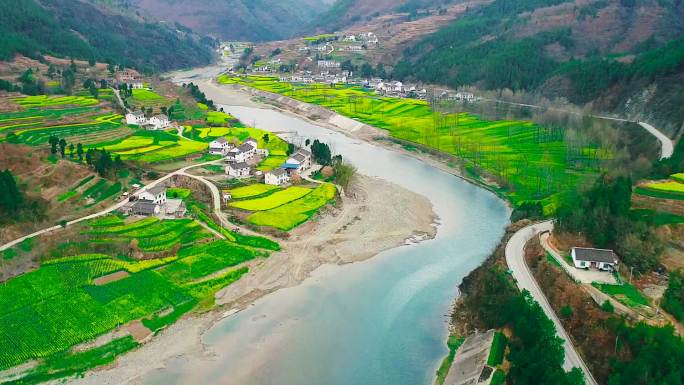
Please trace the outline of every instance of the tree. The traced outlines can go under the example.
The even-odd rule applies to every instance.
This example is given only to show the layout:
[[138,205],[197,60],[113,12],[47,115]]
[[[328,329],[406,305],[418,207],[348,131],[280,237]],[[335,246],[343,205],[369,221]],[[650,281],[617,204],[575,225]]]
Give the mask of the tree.
[[73,143],[70,143],[68,147],[69,149],[69,153],[71,158],[73,158],[74,154],[75,147]]
[[55,77],[56,73],[56,68],[53,64],[49,64],[47,74],[48,78],[52,80]]
[[332,157],[331,155],[331,151],[328,145],[319,141],[317,139],[312,142],[311,148],[312,156],[315,162],[321,165],[330,165]]
[[65,152],[67,144],[66,140],[63,138],[61,139],[60,139],[58,143],[59,145],[59,150],[62,157],[63,158],[65,158]]
[[14,215],[20,210],[24,202],[24,198],[16,183],[15,179],[10,170],[0,171],[0,211],[7,217]]
[[57,152],[57,147],[59,143],[59,139],[56,136],[52,135],[51,135],[48,140],[49,145],[50,143],[51,149],[51,154],[55,155]]
[[78,143],[77,146],[77,154],[80,162],[81,161],[83,160],[83,156],[84,152],[83,147],[81,143]]
[[305,146],[307,147],[309,146],[311,142],[310,139],[307,138],[305,141]]
[[684,321],[684,276],[681,271],[672,271],[669,276],[668,288],[666,290],[663,296],[662,303],[662,307],[675,317],[678,321]]
[[96,99],[99,97],[99,91],[97,87],[93,81],[89,87],[89,91],[92,97]]
[[270,140],[270,138],[269,134],[264,134],[262,138],[264,142],[264,143],[268,144]]
[[361,67],[360,72],[361,77],[366,78],[370,78],[372,77],[374,72],[372,67],[368,62],[364,62]]

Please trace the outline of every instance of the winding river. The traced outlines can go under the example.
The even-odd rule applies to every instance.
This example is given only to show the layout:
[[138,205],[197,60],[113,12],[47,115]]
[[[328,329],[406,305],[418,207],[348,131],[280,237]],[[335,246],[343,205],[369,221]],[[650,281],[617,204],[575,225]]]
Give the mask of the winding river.
[[437,366],[446,353],[447,317],[459,282],[473,269],[483,262],[499,241],[508,222],[509,210],[503,202],[491,193],[406,155],[355,139],[274,110],[249,107],[223,106],[225,110],[245,122],[266,130],[281,132],[295,141],[316,138],[330,144],[334,151],[353,163],[361,173],[390,181],[430,198],[440,223],[435,239],[386,251],[367,261],[343,266],[323,266],[301,285],[267,295],[245,310],[221,320],[206,333],[203,341],[215,355],[206,359],[179,358],[143,379],[146,384],[176,384],[355,385],[396,384],[427,385],[432,383]]

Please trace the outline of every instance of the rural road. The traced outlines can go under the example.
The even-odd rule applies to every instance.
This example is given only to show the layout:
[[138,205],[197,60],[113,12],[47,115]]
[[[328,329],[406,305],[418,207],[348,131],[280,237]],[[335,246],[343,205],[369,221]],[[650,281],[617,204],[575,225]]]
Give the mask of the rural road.
[[[190,169],[216,163],[221,161],[224,159],[220,159],[193,165],[187,166],[164,176],[144,186],[133,194],[132,195],[137,195],[171,178],[176,175],[190,175],[185,172]],[[16,239],[0,246],[0,251],[10,248],[27,239],[44,234],[62,229],[62,225],[56,225],[24,236]],[[67,222],[67,226],[108,214],[124,206],[129,200],[123,200],[101,211]],[[219,201],[219,206],[216,206],[220,212],[220,200]],[[215,188],[217,187],[210,183]]]
[[519,289],[529,291],[533,299],[538,302],[544,312],[554,322],[558,336],[564,340],[565,359],[564,364],[564,369],[568,371],[574,367],[578,367],[583,371],[587,385],[597,385],[596,381],[593,377],[588,368],[576,350],[558,318],[529,269],[525,261],[525,246],[527,242],[542,233],[553,229],[553,220],[547,221],[530,225],[518,231],[511,237],[506,246],[505,253],[506,261]]
[[[656,138],[661,144],[660,159],[670,158],[673,154],[674,148],[674,141],[669,138],[669,137],[653,126],[644,122],[639,122],[627,119],[607,116],[599,115],[587,115],[591,117],[600,119],[624,122],[633,122],[638,124]],[[511,102],[495,99],[483,98],[482,100],[513,105],[517,106],[551,110],[574,114],[580,114],[578,113],[560,108],[546,107],[530,104]]]

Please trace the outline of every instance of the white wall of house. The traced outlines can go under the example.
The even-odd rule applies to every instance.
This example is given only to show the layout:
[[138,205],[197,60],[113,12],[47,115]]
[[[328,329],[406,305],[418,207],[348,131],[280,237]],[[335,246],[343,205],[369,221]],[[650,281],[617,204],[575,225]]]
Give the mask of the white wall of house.
[[156,195],[153,194],[149,191],[145,191],[141,193],[137,196],[140,198],[138,199],[151,201],[158,204],[163,204],[167,201],[166,192],[165,190],[160,193]]
[[269,172],[265,174],[265,183],[269,185],[273,185],[278,186],[282,185],[288,182],[289,181],[289,177],[287,173],[284,173],[280,175],[277,175],[271,172]]

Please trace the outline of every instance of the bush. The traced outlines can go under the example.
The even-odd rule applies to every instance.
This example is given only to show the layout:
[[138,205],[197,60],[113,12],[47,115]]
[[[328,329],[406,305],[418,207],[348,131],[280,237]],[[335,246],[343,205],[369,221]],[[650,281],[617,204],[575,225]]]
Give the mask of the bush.
[[670,274],[668,287],[664,294],[662,301],[662,307],[680,321],[684,320],[684,277],[680,271],[675,271]]
[[603,310],[609,313],[613,313],[614,311],[614,307],[610,301],[609,300],[605,300],[601,306],[602,310]]

